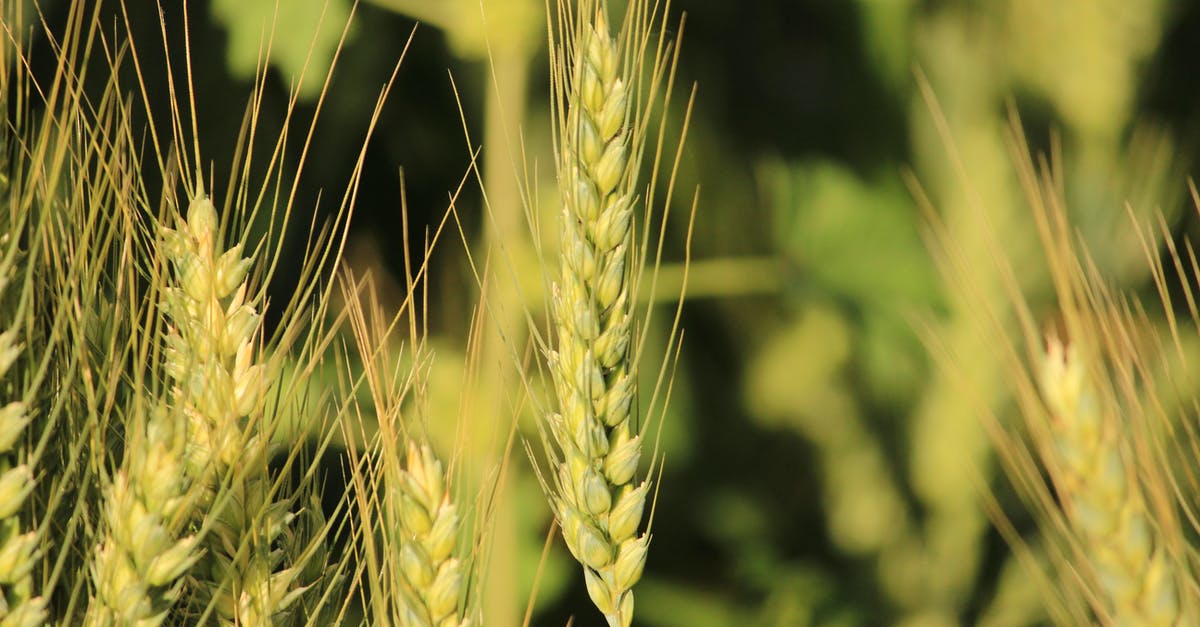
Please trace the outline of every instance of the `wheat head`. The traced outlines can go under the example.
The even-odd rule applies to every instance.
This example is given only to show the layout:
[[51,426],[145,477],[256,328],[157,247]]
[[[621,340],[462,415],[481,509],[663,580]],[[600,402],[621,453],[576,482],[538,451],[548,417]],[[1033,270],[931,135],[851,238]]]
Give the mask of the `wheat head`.
[[442,465],[429,446],[409,442],[405,466],[400,479],[399,522],[398,561],[403,593],[399,610],[399,624],[445,627],[466,627],[471,622],[462,616],[461,601],[464,584],[460,560],[454,556],[459,532],[459,517],[446,484]]
[[166,372],[175,385],[173,395],[187,418],[188,465],[191,476],[212,478],[213,471],[234,465],[243,458],[243,451],[259,449],[253,434],[243,444],[245,418],[256,408],[264,386],[264,366],[255,363],[255,338],[261,317],[247,300],[246,275],[253,261],[243,257],[240,244],[218,254],[216,249],[218,233],[216,209],[202,190],[190,204],[185,221],[176,229],[163,228],[165,249],[175,269],[175,281],[166,289],[163,305],[171,324],[166,347]]
[[183,430],[169,410],[160,404],[146,421],[138,420],[131,428],[122,468],[116,471],[104,493],[104,535],[96,549],[91,569],[95,591],[84,621],[89,626],[162,624],[180,595],[186,573],[200,557],[196,536],[180,534],[186,512],[186,496],[189,483],[185,470]]
[[249,299],[247,277],[253,259],[243,257],[241,244],[219,252],[217,210],[201,190],[190,204],[186,218],[177,229],[163,229],[167,252],[175,271],[175,283],[165,290],[164,306],[172,323],[167,339],[166,372],[175,385],[173,396],[186,420],[188,473],[201,485],[205,495],[198,500],[207,515],[193,519],[205,522],[210,532],[204,537],[207,567],[198,576],[200,598],[211,603],[223,624],[266,625],[284,619],[305,590],[302,566],[291,563],[297,556],[296,539],[291,527],[296,518],[286,500],[272,501],[272,485],[266,474],[267,440],[258,432],[251,417],[260,411],[266,383],[265,366],[257,361],[260,316]]
[[[0,625],[29,626],[44,624],[46,616],[46,602],[43,597],[37,596],[31,572],[36,563],[39,544],[35,532],[22,533],[18,515],[34,486],[34,479],[30,468],[19,461],[17,447],[21,435],[31,418],[23,401],[13,401],[0,408]],[[15,327],[0,333],[0,378],[3,378],[22,351]],[[7,267],[0,271],[0,291],[7,279]]]
[[1090,380],[1087,363],[1076,346],[1064,346],[1057,337],[1050,336],[1040,370],[1040,386],[1052,418],[1055,478],[1067,518],[1085,548],[1115,625],[1175,625],[1181,622],[1181,610],[1173,572],[1149,516],[1138,482],[1130,475],[1105,404]]
[[633,613],[633,586],[641,576],[650,536],[638,535],[649,483],[634,484],[642,443],[630,420],[635,374],[631,357],[631,297],[627,266],[630,254],[633,204],[629,150],[631,109],[617,44],[609,33],[604,6],[595,7],[591,27],[586,26],[576,44],[559,178],[564,206],[562,218],[562,274],[553,287],[552,316],[558,342],[549,359],[560,409],[547,419],[558,450],[552,505],[570,552],[583,566],[589,596],[612,626],[629,626]]
[[[137,400],[126,429],[123,461],[103,489],[103,534],[96,546],[90,567],[93,591],[84,622],[90,626],[163,624],[182,593],[186,575],[203,554],[196,535],[183,533],[195,509],[188,490],[196,484],[197,470],[188,466],[189,420],[195,409],[183,399],[182,374],[192,371],[171,362],[183,357],[170,352],[186,349],[177,327],[172,327],[168,337],[168,370],[176,386],[169,399],[146,398]],[[176,284],[167,284],[163,306],[168,312],[178,299]]]

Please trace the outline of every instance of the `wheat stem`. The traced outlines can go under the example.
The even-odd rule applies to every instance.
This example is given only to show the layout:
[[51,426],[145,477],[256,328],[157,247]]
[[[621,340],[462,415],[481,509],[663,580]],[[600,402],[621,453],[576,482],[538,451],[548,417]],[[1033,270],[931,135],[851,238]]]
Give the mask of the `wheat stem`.
[[599,6],[575,46],[569,103],[559,176],[563,199],[561,280],[553,286],[553,321],[559,342],[549,359],[561,410],[547,420],[559,451],[552,504],[569,550],[583,566],[589,595],[613,627],[629,626],[633,613],[632,587],[640,577],[644,565],[649,535],[638,535],[649,483],[633,484],[641,450],[640,438],[630,420],[635,381],[631,353],[631,298],[627,266],[630,256],[633,199],[629,155],[631,109],[617,46],[608,29],[604,7]]

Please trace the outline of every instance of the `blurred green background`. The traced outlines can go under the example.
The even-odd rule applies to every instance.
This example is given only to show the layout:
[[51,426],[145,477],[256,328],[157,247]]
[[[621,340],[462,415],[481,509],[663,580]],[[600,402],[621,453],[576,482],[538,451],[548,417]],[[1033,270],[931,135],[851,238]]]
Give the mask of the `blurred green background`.
[[[647,625],[1021,625],[1046,621],[1043,596],[988,521],[984,495],[992,494],[1037,552],[1033,526],[1000,475],[978,415],[980,401],[1003,418],[1010,405],[980,336],[935,265],[911,182],[919,182],[952,241],[964,248],[980,296],[1003,301],[1001,278],[982,243],[995,236],[1016,261],[1021,285],[1035,302],[1049,292],[1007,144],[1011,102],[1034,146],[1048,150],[1058,136],[1072,214],[1106,276],[1128,290],[1148,290],[1144,255],[1129,231],[1124,201],[1141,217],[1161,210],[1176,237],[1195,235],[1200,224],[1185,202],[1186,178],[1198,144],[1200,3],[1163,0],[810,0],[730,2],[674,0],[667,20],[668,34],[683,37],[677,87],[667,121],[668,137],[676,136],[689,88],[699,87],[668,224],[643,394],[646,403],[669,327],[693,192],[700,188],[682,351],[659,447],[665,455],[646,576],[637,589],[637,623]],[[545,7],[541,0],[371,0],[359,4],[323,101],[316,97],[353,4],[347,0],[290,0],[259,0],[190,1],[188,8],[202,147],[214,173],[227,172],[265,34],[277,15],[260,135],[277,135],[291,84],[300,88],[299,120],[322,112],[299,189],[298,206],[331,210],[354,162],[377,94],[417,26],[369,150],[347,255],[353,268],[375,272],[388,304],[398,306],[402,277],[401,169],[415,255],[421,256],[425,230],[438,225],[463,177],[468,180],[455,206],[476,263],[491,262],[491,325],[506,331],[499,344],[478,348],[482,386],[464,413],[460,396],[480,289],[457,233],[445,235],[431,259],[428,321],[436,358],[429,429],[449,448],[454,422],[467,420],[469,442],[460,474],[467,486],[485,483],[507,423],[519,414],[525,438],[536,435],[513,391],[506,352],[527,347],[523,310],[541,325],[543,281],[532,240],[552,251],[556,210],[550,152]],[[484,600],[490,625],[520,621],[550,521],[522,446],[514,448]],[[558,542],[547,560],[533,616],[536,625],[597,625],[579,574]],[[152,100],[167,111],[158,12],[148,0],[127,0]],[[173,63],[182,68],[184,11],[173,1],[163,11]],[[932,334],[959,365],[951,375],[930,359],[922,334]],[[942,129],[917,85],[925,76],[944,118]],[[42,0],[50,25],[63,20],[65,0]],[[481,146],[479,182],[469,169],[472,150]],[[544,223],[532,236],[523,206]],[[956,377],[974,382],[969,395]]]

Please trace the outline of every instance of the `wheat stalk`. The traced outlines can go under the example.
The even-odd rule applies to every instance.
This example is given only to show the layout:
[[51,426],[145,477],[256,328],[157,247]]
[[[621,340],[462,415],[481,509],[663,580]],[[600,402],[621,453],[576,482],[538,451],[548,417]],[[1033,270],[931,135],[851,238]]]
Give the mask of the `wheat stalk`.
[[1050,336],[1040,370],[1039,383],[1050,414],[1054,449],[1052,469],[1068,520],[1083,543],[1116,625],[1176,625],[1182,618],[1173,569],[1166,558],[1155,527],[1150,520],[1139,484],[1129,473],[1107,405],[1092,384],[1086,361],[1077,346],[1064,346],[1057,337]]
[[648,534],[638,535],[649,483],[633,484],[642,444],[630,421],[635,372],[630,354],[631,340],[630,284],[627,267],[630,256],[633,201],[629,152],[631,108],[617,45],[609,33],[603,5],[594,9],[592,26],[585,26],[574,50],[573,69],[559,177],[563,197],[561,278],[553,287],[552,316],[558,339],[556,349],[548,356],[561,411],[547,418],[557,449],[552,505],[570,553],[582,564],[590,597],[613,627],[629,626],[633,613],[632,587],[642,575],[649,539]]

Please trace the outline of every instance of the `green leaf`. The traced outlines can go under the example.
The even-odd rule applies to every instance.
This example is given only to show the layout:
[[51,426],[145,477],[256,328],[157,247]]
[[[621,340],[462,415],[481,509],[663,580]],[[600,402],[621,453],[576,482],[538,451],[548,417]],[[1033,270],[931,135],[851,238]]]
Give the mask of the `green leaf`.
[[313,98],[318,94],[330,69],[342,33],[350,15],[349,0],[213,0],[212,16],[227,29],[228,35],[226,53],[229,69],[236,77],[252,78],[263,55],[267,53],[270,64],[282,74],[284,80],[297,89],[302,98]]
[[814,282],[823,290],[837,294],[867,306],[906,307],[934,304],[940,299],[940,284],[918,230],[918,215],[909,193],[896,177],[880,177],[876,180],[864,180],[849,170],[831,162],[822,161],[780,168],[775,172],[777,191],[774,206],[780,248],[790,257],[798,261],[805,280]]

